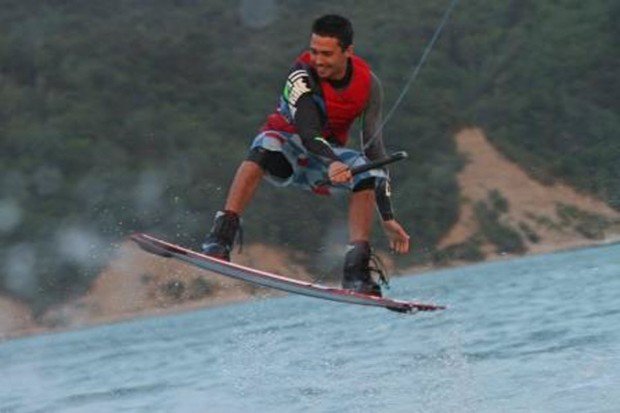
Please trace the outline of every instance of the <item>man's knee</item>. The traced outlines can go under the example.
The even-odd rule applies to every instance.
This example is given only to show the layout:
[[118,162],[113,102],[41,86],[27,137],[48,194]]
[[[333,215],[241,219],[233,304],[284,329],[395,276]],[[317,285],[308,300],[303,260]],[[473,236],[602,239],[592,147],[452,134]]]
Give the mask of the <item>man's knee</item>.
[[246,160],[256,163],[264,170],[271,175],[281,179],[288,179],[293,173],[292,166],[281,152],[267,150],[263,148],[252,148]]
[[370,177],[362,180],[356,184],[353,188],[353,192],[359,192],[365,190],[373,189],[374,191],[375,185],[375,179],[374,177]]

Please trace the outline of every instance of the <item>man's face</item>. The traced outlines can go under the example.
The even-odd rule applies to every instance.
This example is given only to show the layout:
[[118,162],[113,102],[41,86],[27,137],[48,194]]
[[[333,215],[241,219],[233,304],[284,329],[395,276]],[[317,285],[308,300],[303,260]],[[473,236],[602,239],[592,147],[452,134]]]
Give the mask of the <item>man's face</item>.
[[346,74],[347,60],[353,53],[353,47],[349,46],[343,51],[339,44],[338,39],[333,37],[324,37],[316,34],[312,34],[310,44],[311,59],[320,78],[328,80],[338,80],[343,78]]

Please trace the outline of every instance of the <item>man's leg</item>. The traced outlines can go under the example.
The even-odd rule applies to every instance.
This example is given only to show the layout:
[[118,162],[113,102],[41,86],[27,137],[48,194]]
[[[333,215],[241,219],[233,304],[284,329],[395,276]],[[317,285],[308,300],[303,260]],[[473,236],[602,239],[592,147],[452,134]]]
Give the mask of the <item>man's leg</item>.
[[244,161],[239,167],[234,178],[229,191],[225,205],[225,210],[241,215],[253,197],[265,173],[261,167],[256,163],[252,161]]
[[[355,191],[351,194],[349,209],[349,243],[345,257],[343,280],[343,288],[366,294],[381,296],[381,287],[371,278],[369,265],[371,253],[370,243],[369,242],[374,214],[375,202],[375,194],[374,188]],[[374,179],[372,182],[374,187]]]
[[368,242],[370,238],[375,206],[375,194],[374,189],[364,189],[366,190],[357,191],[352,193],[349,204],[349,240],[351,243],[357,241],[364,241]]
[[215,217],[213,226],[202,247],[203,252],[208,255],[230,261],[230,253],[238,230],[240,226],[240,216],[251,200],[265,173],[263,169],[255,162],[245,160],[239,167],[231,185],[229,191],[225,205],[224,211],[218,211]]

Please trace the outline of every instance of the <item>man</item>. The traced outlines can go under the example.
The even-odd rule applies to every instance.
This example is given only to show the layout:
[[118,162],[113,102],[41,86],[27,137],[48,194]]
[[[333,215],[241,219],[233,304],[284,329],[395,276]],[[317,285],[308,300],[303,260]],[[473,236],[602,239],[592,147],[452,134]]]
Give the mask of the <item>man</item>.
[[[229,191],[224,210],[217,213],[212,228],[203,245],[203,253],[230,261],[230,252],[239,227],[240,217],[264,176],[278,185],[293,185],[322,194],[328,194],[335,190],[351,191],[349,207],[349,244],[346,252],[342,287],[366,294],[381,296],[381,288],[371,275],[371,250],[369,242],[375,203],[379,210],[392,251],[405,254],[409,249],[409,236],[394,218],[391,204],[388,177],[385,171],[376,169],[352,176],[351,168],[386,156],[380,129],[381,119],[382,93],[378,78],[372,73],[367,63],[353,53],[353,32],[351,24],[346,18],[335,15],[326,15],[316,20],[313,24],[309,50],[298,57],[288,76],[277,111],[270,115],[252,145],[248,156],[238,169]],[[364,154],[345,148],[351,123],[359,117],[362,121],[362,146],[367,143]],[[332,184],[328,186],[317,185],[326,175]]]

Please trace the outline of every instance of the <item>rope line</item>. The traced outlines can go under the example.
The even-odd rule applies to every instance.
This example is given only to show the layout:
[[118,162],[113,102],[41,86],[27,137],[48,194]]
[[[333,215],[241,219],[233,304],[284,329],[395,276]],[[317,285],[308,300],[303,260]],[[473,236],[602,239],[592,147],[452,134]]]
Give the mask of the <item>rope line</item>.
[[387,123],[391,118],[396,110],[399,106],[416,78],[437,40],[447,22],[452,11],[458,2],[458,0],[453,0],[446,10],[440,23],[437,27],[432,38],[426,47],[419,62],[414,69],[402,89],[400,94],[380,125],[369,140],[363,146],[363,153],[377,137]]

